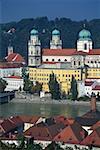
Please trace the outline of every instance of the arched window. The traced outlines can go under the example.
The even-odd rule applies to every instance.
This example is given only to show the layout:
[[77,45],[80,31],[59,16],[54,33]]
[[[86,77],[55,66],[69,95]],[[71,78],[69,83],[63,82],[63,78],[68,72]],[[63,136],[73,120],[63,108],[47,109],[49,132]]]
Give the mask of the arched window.
[[59,58],[58,61],[61,61]]
[[31,64],[33,64],[33,59],[31,59]]
[[67,61],[67,59],[63,60],[66,61]]
[[87,50],[87,44],[85,42],[84,47],[84,49]]
[[54,59],[51,60],[54,61]]
[[48,61],[48,59],[45,60]]
[[78,64],[80,67],[81,64],[79,60]]

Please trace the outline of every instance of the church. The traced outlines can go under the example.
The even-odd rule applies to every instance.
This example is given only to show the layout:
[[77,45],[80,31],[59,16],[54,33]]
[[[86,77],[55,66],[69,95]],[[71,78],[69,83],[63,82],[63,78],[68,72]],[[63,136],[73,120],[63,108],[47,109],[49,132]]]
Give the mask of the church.
[[48,64],[50,65],[59,63],[66,64],[66,65],[71,67],[72,68],[88,67],[93,68],[99,68],[100,66],[100,49],[94,49],[93,46],[93,44],[91,32],[84,28],[79,32],[77,40],[77,44],[76,49],[72,48],[73,49],[65,48],[63,50],[63,42],[61,38],[61,34],[59,30],[55,29],[51,32],[50,47],[47,49],[41,49],[41,42],[39,38],[39,34],[37,30],[36,29],[32,29],[30,33],[30,39],[28,43],[28,66],[31,67],[38,67],[44,64]]

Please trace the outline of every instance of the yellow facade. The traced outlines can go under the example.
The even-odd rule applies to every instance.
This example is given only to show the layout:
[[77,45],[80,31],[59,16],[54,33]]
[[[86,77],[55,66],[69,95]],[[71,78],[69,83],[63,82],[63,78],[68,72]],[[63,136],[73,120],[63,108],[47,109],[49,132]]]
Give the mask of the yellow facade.
[[100,68],[88,68],[87,73],[87,78],[89,78],[100,79]]
[[37,81],[43,84],[43,91],[47,91],[48,93],[49,89],[48,86],[49,78],[50,74],[54,73],[56,76],[57,80],[59,83],[61,87],[61,90],[66,92],[67,93],[70,89],[71,82],[72,78],[72,75],[74,75],[75,79],[80,81],[82,79],[81,72],[82,72],[81,69],[76,69],[78,70],[74,69],[53,69],[37,68],[29,68],[29,77],[31,81]]

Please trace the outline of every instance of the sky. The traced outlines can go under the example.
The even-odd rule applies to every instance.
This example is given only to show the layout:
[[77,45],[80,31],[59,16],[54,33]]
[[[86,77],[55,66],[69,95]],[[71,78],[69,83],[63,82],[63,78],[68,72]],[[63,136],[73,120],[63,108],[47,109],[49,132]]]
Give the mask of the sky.
[[77,20],[75,21],[87,19],[88,20],[97,19],[99,18],[100,20],[100,0],[0,0],[0,22],[7,22],[14,21],[18,21],[24,18],[33,18],[47,16],[51,21],[51,19],[55,19],[56,17],[60,18],[61,17],[71,18],[73,20]]

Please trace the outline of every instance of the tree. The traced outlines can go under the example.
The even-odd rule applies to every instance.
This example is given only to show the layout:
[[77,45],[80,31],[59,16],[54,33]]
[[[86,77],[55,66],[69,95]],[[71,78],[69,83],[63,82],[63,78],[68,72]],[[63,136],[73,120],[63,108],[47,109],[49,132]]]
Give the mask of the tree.
[[31,93],[34,93],[32,94],[37,93],[39,95],[40,95],[40,91],[42,91],[42,84],[37,81],[36,80],[36,84],[32,86],[31,91]]
[[100,95],[98,91],[97,96],[97,101],[100,101]]
[[62,95],[62,99],[66,99],[67,97],[66,93],[67,92],[63,91],[61,97]]
[[24,66],[22,69],[22,77],[24,81],[24,85],[23,90],[27,92],[31,92],[31,90],[33,86],[33,82],[31,81],[30,81],[29,77],[29,73],[28,73],[26,68]]
[[5,89],[7,85],[7,82],[1,78],[0,79],[0,91],[1,93],[4,92]]
[[50,93],[51,93],[51,98],[54,99],[58,100],[62,98],[61,97],[60,87],[55,75],[54,74],[53,72],[51,75],[50,73],[50,79],[48,84]]
[[77,82],[74,76],[72,75],[71,88],[72,101],[73,100],[77,100],[78,94],[77,86]]

